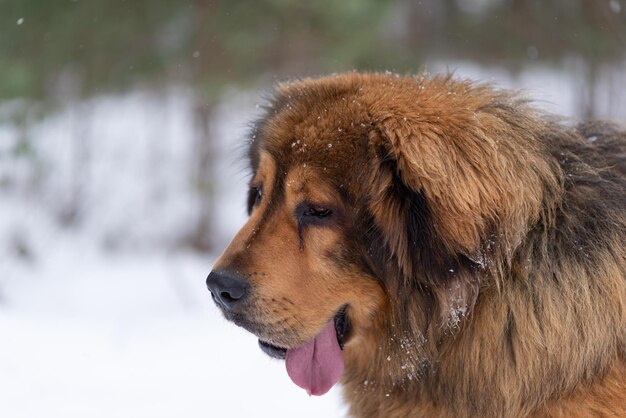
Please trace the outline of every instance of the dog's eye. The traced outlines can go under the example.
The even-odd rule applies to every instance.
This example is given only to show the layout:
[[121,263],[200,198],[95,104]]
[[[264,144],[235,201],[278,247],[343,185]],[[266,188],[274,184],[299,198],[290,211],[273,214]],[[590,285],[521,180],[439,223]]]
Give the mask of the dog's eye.
[[257,207],[260,203],[262,199],[263,193],[262,187],[260,186],[255,186],[250,188],[248,196],[248,200],[247,205],[248,213],[251,213],[253,209]]
[[296,212],[296,215],[300,224],[302,225],[309,224],[320,224],[325,221],[329,220],[333,216],[333,212],[331,209],[315,205],[304,203],[299,206]]
[[304,211],[303,216],[307,217],[324,218],[325,218],[331,215],[332,211],[332,210],[324,208],[314,207],[309,207]]

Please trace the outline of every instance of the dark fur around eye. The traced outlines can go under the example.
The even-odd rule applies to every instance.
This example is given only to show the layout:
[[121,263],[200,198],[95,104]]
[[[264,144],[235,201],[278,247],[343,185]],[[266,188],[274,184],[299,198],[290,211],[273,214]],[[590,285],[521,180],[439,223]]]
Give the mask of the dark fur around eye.
[[259,205],[262,200],[263,192],[262,186],[252,186],[248,192],[247,207],[248,214],[251,214],[252,210]]

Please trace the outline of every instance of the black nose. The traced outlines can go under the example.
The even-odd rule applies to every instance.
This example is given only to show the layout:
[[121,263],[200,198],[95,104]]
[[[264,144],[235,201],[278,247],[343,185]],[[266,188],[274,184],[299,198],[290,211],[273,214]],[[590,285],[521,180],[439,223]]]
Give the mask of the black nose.
[[208,275],[206,282],[207,286],[215,301],[225,309],[231,310],[235,308],[236,305],[244,299],[248,291],[249,285],[245,280],[229,272],[217,272],[213,271]]

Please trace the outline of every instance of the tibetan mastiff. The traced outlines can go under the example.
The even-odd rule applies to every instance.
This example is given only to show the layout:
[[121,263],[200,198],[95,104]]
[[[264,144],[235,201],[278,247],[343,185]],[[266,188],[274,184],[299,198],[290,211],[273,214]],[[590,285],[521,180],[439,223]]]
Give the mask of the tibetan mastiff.
[[353,417],[423,417],[622,416],[626,415],[626,130],[610,123],[592,122],[575,125],[538,111],[516,93],[448,76],[407,76],[349,73],[279,85],[263,116],[253,127],[249,153],[252,174],[248,194],[249,219],[216,263],[206,282],[213,298],[227,319],[255,334],[266,354],[284,360],[292,382],[314,395],[321,395],[341,381]]

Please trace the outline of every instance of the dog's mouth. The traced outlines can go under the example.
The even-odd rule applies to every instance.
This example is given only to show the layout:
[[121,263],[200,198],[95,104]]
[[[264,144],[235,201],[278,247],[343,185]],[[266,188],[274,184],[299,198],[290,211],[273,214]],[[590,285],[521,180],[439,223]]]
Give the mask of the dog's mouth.
[[258,342],[260,349],[272,358],[284,360],[286,356],[287,349],[280,347],[259,339]]
[[341,353],[349,336],[351,327],[346,311],[348,305],[344,305],[327,324],[319,334],[299,347],[289,349],[277,346],[265,341],[259,340],[259,346],[269,356],[279,359],[285,359],[287,371],[293,382],[306,390],[311,395],[322,395],[338,382],[344,369],[343,357]]
[[[347,306],[345,304],[335,315],[333,319],[337,341],[341,350],[343,351],[345,343],[348,339],[351,328],[351,325],[349,319],[346,314]],[[276,359],[283,360],[286,358],[287,348],[281,347],[259,339],[258,343],[261,350],[271,357]]]

